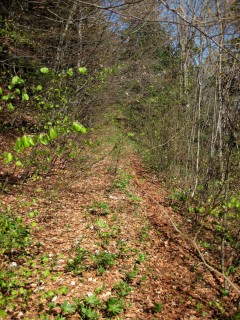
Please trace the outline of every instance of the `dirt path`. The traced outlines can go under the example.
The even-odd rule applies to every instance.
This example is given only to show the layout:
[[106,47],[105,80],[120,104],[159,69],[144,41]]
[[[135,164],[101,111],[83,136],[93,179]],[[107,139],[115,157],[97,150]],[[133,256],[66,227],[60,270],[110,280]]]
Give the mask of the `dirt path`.
[[[166,204],[166,192],[153,174],[146,171],[133,150],[131,143],[113,124],[112,119],[108,117],[104,127],[101,125],[92,136],[93,146],[86,147],[77,155],[78,159],[67,163],[42,182],[29,182],[24,186],[18,208],[26,217],[30,211],[38,212],[33,219],[37,224],[34,228],[33,238],[35,245],[31,250],[28,259],[18,262],[23,285],[18,287],[17,292],[23,287],[26,292],[17,296],[12,306],[8,307],[8,315],[6,319],[99,319],[163,319],[167,320],[182,319],[190,320],[199,319],[227,319],[228,310],[223,310],[223,304],[231,306],[227,298],[220,298],[218,282],[209,271],[205,269],[189,244],[176,233],[165,213],[170,214],[179,225],[183,222]],[[16,207],[16,196],[12,194],[2,201]],[[29,204],[29,198],[36,200]]]

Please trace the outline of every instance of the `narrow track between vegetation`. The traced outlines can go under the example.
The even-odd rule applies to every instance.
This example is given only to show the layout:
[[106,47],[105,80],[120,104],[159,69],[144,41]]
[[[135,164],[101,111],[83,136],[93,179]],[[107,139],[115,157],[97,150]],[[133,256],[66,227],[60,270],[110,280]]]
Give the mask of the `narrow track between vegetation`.
[[168,218],[169,215],[179,227],[183,224],[182,218],[167,205],[167,192],[154,174],[145,169],[126,133],[120,131],[114,115],[104,116],[104,123],[99,124],[91,135],[91,144],[82,148],[73,160],[57,164],[53,172],[43,180],[29,181],[21,187],[22,193],[20,198],[13,192],[3,197],[2,203],[19,209],[23,216],[29,216],[29,211],[36,212],[33,219],[35,223],[32,236],[34,245],[29,249],[29,258],[15,262],[23,285],[16,290],[22,290],[23,294],[16,295],[15,301],[8,307],[6,319],[135,319],[161,319],[168,320],[225,319],[232,312],[234,296],[219,299],[219,288],[222,280],[205,268],[192,246],[176,232]]

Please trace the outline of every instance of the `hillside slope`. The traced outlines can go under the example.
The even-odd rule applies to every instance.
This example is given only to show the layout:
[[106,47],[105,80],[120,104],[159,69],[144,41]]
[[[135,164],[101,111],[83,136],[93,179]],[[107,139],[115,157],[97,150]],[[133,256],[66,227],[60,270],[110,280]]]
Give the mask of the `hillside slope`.
[[167,193],[155,175],[144,168],[135,150],[134,144],[119,124],[120,117],[112,112],[105,115],[88,138],[88,142],[82,150],[75,150],[74,159],[57,163],[53,172],[43,179],[30,180],[21,186],[17,186],[2,197],[2,206],[19,212],[25,222],[32,224],[32,243],[27,254],[20,256],[12,254],[10,263],[5,257],[0,264],[8,271],[12,284],[4,291],[6,319],[163,319],[167,320],[182,319],[227,319],[236,310],[233,303],[236,295],[225,297],[220,296],[221,280],[205,268],[192,246],[175,231],[169,219],[170,216],[178,226],[183,224],[181,216],[174,213],[167,203]]

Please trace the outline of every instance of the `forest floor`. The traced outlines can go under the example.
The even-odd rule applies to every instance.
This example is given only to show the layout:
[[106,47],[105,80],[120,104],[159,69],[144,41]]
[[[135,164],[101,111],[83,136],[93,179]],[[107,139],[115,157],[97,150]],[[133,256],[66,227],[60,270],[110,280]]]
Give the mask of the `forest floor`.
[[[182,216],[172,210],[167,201],[168,194],[156,176],[144,167],[127,132],[120,128],[118,115],[107,113],[91,134],[91,142],[76,153],[75,157],[57,165],[45,179],[30,180],[10,191],[2,197],[2,206],[11,208],[21,214],[24,220],[33,224],[32,241],[28,255],[23,257],[12,257],[11,268],[16,272],[15,293],[9,299],[6,319],[135,319],[163,319],[167,320],[182,319],[190,320],[201,319],[227,319],[234,310],[234,295],[223,297],[221,293],[221,279],[215,276],[206,268],[189,242],[174,230],[169,217],[173,219],[177,226],[183,226]],[[2,260],[2,266],[8,262]]]

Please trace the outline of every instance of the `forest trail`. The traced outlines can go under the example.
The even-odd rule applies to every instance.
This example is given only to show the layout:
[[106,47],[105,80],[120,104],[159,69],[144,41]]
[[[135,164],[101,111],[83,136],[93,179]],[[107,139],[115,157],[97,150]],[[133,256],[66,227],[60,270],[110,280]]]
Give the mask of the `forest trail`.
[[[133,143],[126,133],[119,128],[119,117],[111,113],[106,115],[91,135],[91,139],[75,158],[59,164],[52,174],[42,181],[29,181],[23,186],[20,203],[13,192],[2,202],[17,208],[26,215],[31,211],[40,213],[35,215],[34,220],[37,224],[34,229],[33,236],[35,246],[30,250],[29,259],[21,262],[22,276],[24,285],[29,291],[28,297],[18,297],[18,303],[8,314],[7,319],[142,319],[186,320],[205,319],[220,319],[221,306],[218,302],[219,287],[218,280],[207,270],[196,256],[194,250],[174,229],[169,220],[169,214],[179,226],[183,223],[181,216],[173,212],[167,203],[167,193],[155,175],[145,169],[134,149]],[[29,204],[29,199],[36,200]]]

